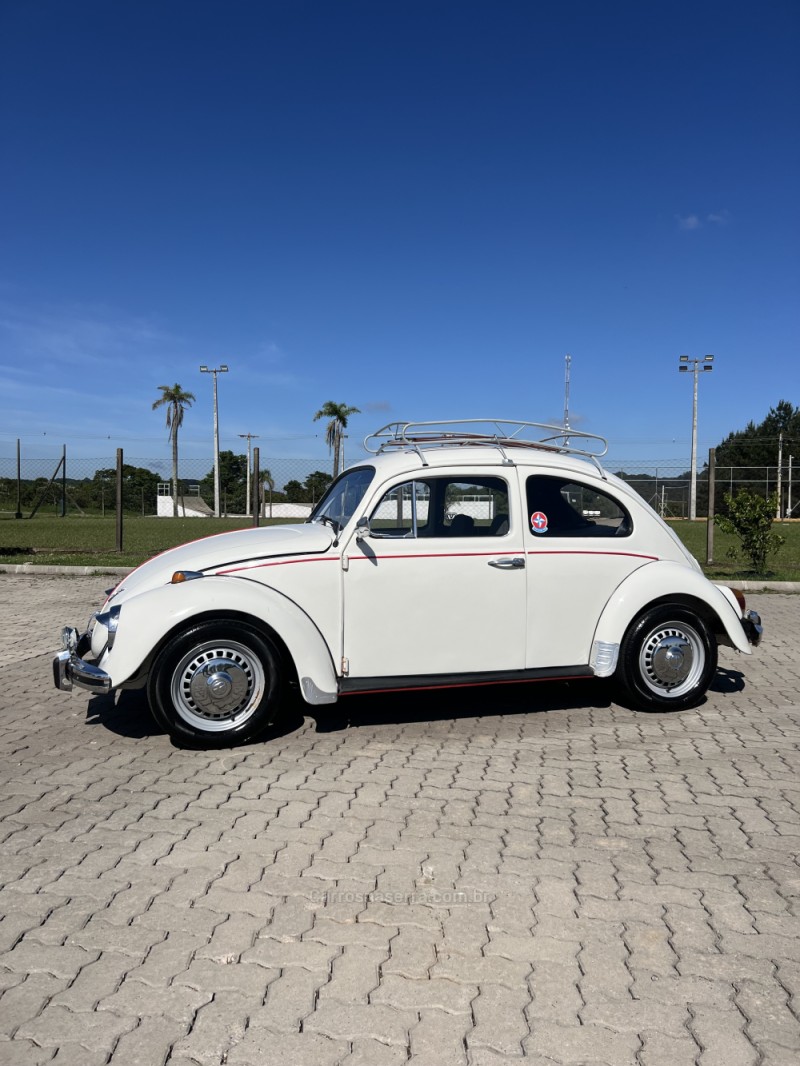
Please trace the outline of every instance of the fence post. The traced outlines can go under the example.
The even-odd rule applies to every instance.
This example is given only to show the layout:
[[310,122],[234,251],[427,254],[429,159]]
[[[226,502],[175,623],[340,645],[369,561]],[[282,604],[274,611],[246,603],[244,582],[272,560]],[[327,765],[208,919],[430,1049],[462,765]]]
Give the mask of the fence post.
[[260,450],[256,445],[253,449],[253,483],[252,504],[253,509],[252,516],[252,523],[254,527],[259,527],[262,494],[260,482]]
[[118,448],[116,452],[116,551],[122,554],[123,546],[123,494],[122,490],[123,486],[123,448]]
[[60,517],[66,517],[66,445],[62,445],[62,465],[61,488],[61,494]]
[[706,564],[710,565],[713,561],[714,522],[715,504],[715,448],[709,449],[708,468],[708,502],[707,531]]
[[18,437],[16,442],[17,458],[17,475],[16,498],[16,508],[15,519],[22,519],[21,504],[21,457],[20,440]]

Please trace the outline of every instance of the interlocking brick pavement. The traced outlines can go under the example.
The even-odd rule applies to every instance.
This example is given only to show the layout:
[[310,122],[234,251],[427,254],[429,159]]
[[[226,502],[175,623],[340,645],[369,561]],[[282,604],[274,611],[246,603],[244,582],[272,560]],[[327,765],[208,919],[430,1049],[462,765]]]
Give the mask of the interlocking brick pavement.
[[595,682],[354,698],[318,717],[296,715],[282,734],[265,743],[217,753],[179,750],[156,729],[139,694],[103,697],[55,692],[49,667],[62,623],[84,623],[108,578],[0,575],[0,617],[8,663],[0,698],[0,1063],[140,1066],[304,1066],[502,1066],[518,1062],[570,1066],[777,1066],[800,1061],[800,930],[798,926],[800,595],[749,596],[766,620],[766,643],[747,660],[723,649],[719,677],[701,709],[673,715],[635,713],[613,703],[607,685]]

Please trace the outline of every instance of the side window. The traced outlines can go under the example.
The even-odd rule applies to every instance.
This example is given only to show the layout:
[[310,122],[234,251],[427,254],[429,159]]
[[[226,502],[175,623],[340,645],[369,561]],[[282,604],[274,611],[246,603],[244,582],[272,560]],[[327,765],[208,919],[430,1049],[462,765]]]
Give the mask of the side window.
[[501,478],[477,476],[473,478],[445,479],[435,479],[431,481],[434,514],[437,530],[435,535],[453,537],[485,536],[502,537],[509,533],[509,496],[507,483]]
[[428,535],[430,504],[430,490],[428,484],[422,481],[409,481],[394,487],[382,497],[370,518],[370,529],[374,535],[389,537],[408,537]]
[[621,505],[609,495],[591,486],[566,479],[536,475],[528,478],[526,485],[527,493],[528,529],[537,537],[604,537],[629,535],[632,527],[630,517]]
[[459,537],[482,536],[503,537],[509,532],[509,495],[507,483],[502,478],[478,477],[472,478],[430,478],[405,482],[386,492],[370,516],[370,528],[373,535],[387,537]]

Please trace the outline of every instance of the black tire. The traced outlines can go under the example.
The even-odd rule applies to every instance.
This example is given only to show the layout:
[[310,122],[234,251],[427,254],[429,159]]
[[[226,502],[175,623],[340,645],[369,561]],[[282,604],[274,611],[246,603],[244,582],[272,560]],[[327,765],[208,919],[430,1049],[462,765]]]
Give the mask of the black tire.
[[157,656],[148,679],[148,699],[155,719],[177,743],[196,747],[215,748],[234,746],[254,740],[275,725],[281,710],[285,685],[280,653],[270,639],[246,623],[227,621],[199,623],[172,638]]
[[616,677],[632,706],[643,711],[667,711],[689,709],[701,702],[717,670],[717,642],[704,620],[687,606],[666,604],[646,611],[631,625],[622,642]]

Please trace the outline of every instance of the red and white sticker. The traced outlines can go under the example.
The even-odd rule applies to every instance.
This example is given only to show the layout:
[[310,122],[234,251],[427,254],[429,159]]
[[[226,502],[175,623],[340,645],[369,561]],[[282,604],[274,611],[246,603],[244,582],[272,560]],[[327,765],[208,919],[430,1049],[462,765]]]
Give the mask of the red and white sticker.
[[548,520],[546,514],[540,511],[535,511],[530,517],[531,531],[537,534],[542,534],[548,532]]

